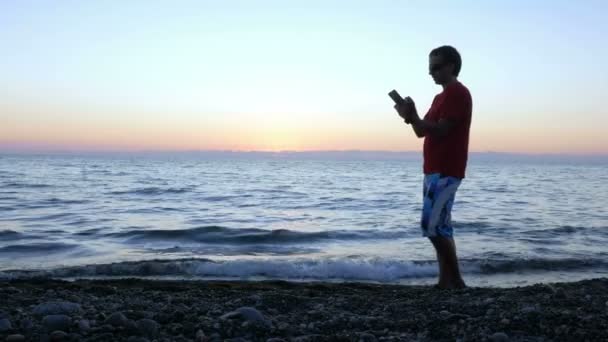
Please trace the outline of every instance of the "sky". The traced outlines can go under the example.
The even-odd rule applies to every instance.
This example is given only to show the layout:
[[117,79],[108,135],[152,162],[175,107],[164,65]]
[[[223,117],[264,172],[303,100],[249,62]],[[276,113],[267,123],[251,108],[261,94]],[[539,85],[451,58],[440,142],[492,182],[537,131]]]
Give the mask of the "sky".
[[434,96],[442,90],[428,75],[428,54],[433,48],[447,44],[458,48],[464,60],[459,80],[470,89],[474,102],[470,142],[470,151],[569,154],[608,154],[608,113],[605,99],[608,92],[608,20],[608,1],[332,1],[25,1],[0,1],[0,151],[64,150],[68,151],[197,150],[276,151],[357,150],[420,151],[423,143],[397,115],[387,94],[393,88],[413,98],[420,114],[426,113]]

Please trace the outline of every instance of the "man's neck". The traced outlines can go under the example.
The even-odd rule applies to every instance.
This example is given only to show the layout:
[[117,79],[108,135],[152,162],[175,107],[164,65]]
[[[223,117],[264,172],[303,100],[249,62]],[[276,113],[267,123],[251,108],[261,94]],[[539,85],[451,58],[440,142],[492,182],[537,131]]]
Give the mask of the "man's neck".
[[453,77],[445,83],[442,84],[443,89],[445,90],[449,85],[454,83],[457,82],[458,82],[457,77]]

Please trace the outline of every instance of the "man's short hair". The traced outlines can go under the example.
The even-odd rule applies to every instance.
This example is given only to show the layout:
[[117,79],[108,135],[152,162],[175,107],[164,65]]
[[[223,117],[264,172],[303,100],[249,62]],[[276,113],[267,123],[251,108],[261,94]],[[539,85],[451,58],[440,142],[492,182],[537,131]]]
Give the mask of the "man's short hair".
[[454,68],[453,72],[454,76],[458,76],[461,69],[462,62],[461,57],[458,51],[452,46],[445,45],[434,49],[430,52],[429,56],[441,56],[445,63],[453,64]]

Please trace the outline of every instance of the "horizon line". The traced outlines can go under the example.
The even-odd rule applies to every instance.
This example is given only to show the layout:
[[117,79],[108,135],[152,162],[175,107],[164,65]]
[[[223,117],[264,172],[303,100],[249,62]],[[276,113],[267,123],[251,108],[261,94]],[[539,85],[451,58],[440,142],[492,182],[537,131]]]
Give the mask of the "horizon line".
[[[422,154],[422,150],[370,150],[354,149],[332,150],[247,150],[213,149],[177,150],[147,149],[138,150],[134,149],[30,149],[0,149],[0,154],[14,154],[18,155],[25,154],[79,154],[83,153],[98,154],[187,154],[203,153],[244,154],[327,154],[334,153],[355,154],[359,153],[374,154]],[[505,151],[497,151],[487,150],[485,151],[469,151],[469,154],[483,154],[504,155],[527,156],[561,156],[584,157],[608,157],[608,152],[592,153],[554,152],[527,152]]]

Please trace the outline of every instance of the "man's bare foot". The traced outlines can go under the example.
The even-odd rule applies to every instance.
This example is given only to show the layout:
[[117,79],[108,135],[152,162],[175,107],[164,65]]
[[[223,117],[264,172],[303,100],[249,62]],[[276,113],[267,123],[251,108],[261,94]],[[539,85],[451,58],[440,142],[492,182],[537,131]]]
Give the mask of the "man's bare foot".
[[439,289],[461,289],[466,288],[466,283],[465,285],[464,281],[460,280],[460,281],[453,282],[439,283],[433,286],[434,288]]

